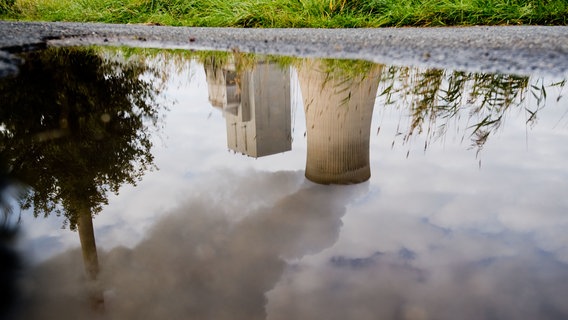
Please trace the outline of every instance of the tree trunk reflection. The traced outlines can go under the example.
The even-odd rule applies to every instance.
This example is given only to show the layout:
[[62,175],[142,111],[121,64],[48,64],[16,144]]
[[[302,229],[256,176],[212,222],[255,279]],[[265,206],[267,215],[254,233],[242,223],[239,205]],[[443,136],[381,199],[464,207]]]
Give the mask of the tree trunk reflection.
[[81,246],[84,266],[86,274],[89,293],[89,297],[92,308],[96,311],[104,311],[104,299],[102,289],[99,283],[98,277],[99,271],[99,265],[91,212],[87,209],[81,209],[78,216],[77,228],[79,235]]

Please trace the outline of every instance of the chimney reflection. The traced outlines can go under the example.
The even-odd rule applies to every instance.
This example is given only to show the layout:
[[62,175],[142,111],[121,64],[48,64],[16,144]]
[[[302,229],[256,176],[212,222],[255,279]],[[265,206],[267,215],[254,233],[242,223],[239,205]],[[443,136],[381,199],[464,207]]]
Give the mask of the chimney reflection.
[[215,58],[210,58],[204,64],[209,94],[209,99],[212,105],[223,110],[226,121],[228,147],[232,150],[255,158],[283,152],[291,150],[291,123],[290,100],[290,73],[289,68],[283,68],[274,62],[266,61],[258,61],[253,69],[241,72],[237,72],[233,63],[218,64]]
[[369,154],[370,126],[381,70],[379,66],[371,65],[363,74],[347,68],[333,68],[324,60],[305,60],[298,69],[299,80],[303,98],[306,119],[307,137],[307,146],[306,177],[311,181],[322,184],[350,184],[363,182],[370,178]]

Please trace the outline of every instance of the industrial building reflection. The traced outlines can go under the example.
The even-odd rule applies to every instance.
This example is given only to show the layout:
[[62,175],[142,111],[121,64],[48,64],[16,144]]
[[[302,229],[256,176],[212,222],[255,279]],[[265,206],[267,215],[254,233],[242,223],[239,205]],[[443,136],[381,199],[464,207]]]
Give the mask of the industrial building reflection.
[[258,62],[253,69],[237,73],[233,63],[218,64],[214,57],[208,59],[204,64],[209,94],[209,99],[212,105],[223,110],[227,128],[227,144],[229,149],[255,158],[283,152],[291,150],[290,76],[289,67],[282,67],[275,63],[266,60]]
[[354,74],[345,68],[332,68],[326,64],[327,60],[304,60],[302,64],[298,69],[299,81],[302,92],[306,118],[307,138],[307,144],[306,177],[313,182],[324,184],[350,184],[363,182],[370,178],[369,153],[370,126],[381,70],[381,66],[373,65],[363,73]]
[[[306,177],[313,182],[324,184],[350,184],[363,182],[370,178],[369,155],[369,141],[371,120],[380,74],[380,66],[373,65],[364,73],[349,74],[345,69],[326,68],[326,60],[304,60],[298,68],[300,86],[302,91],[306,120],[308,148],[306,166]],[[209,98],[212,105],[223,110],[227,126],[227,144],[230,149],[253,157],[260,157],[291,150],[290,79],[289,69],[284,69],[275,63],[264,60],[257,63],[253,69],[237,73],[233,63],[220,64],[213,58],[209,58],[204,64],[208,86]]]

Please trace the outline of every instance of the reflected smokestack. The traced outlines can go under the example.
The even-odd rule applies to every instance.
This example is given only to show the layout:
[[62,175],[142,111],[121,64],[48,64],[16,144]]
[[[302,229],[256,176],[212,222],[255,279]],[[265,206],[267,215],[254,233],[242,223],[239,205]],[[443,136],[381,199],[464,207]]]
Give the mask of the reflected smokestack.
[[298,70],[299,80],[302,93],[306,117],[307,137],[307,148],[306,177],[311,181],[322,184],[350,184],[363,182],[370,178],[369,154],[370,124],[378,86],[381,68],[373,65],[365,74],[357,74],[346,69],[333,69],[327,65],[324,60],[305,60]]

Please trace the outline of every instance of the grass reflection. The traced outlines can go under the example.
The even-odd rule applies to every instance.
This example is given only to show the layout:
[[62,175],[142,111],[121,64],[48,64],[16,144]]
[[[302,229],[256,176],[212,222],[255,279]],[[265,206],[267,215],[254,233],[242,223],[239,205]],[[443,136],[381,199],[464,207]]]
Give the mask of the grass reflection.
[[[397,132],[406,144],[416,135],[426,135],[425,149],[432,142],[445,136],[449,127],[465,117],[467,125],[463,128],[456,128],[464,140],[467,136],[471,141],[470,146],[479,154],[490,136],[496,133],[502,126],[510,112],[526,112],[526,125],[531,126],[536,123],[539,111],[546,106],[547,90],[553,87],[564,87],[565,80],[544,85],[544,78],[531,79],[527,76],[500,74],[472,73],[435,69],[425,69],[402,67],[390,67],[381,81],[379,92],[386,106],[394,106],[403,111],[407,110],[410,119],[408,127]],[[534,103],[529,103],[530,98],[534,98]]]

